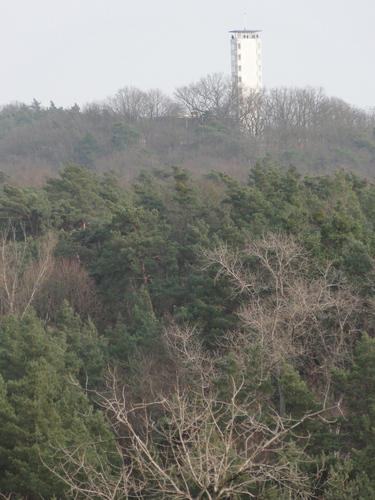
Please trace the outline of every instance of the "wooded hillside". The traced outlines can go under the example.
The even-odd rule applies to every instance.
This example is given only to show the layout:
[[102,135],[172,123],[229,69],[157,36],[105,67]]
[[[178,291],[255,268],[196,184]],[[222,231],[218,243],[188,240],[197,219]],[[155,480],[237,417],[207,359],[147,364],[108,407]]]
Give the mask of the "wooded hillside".
[[279,88],[251,93],[245,98],[237,93],[230,80],[222,75],[214,74],[176,90],[172,99],[157,89],[146,91],[131,87],[124,87],[106,101],[89,103],[80,108],[76,105],[69,109],[58,108],[52,101],[48,108],[43,108],[36,99],[31,103],[13,103],[0,107],[0,169],[2,178],[11,177],[12,183],[43,186],[46,177],[56,176],[63,165],[72,160],[99,174],[111,170],[119,174],[123,182],[129,182],[144,169],[163,168],[177,165],[201,174],[213,169],[229,173],[245,182],[249,166],[253,166],[258,158],[271,154],[275,161],[285,165],[294,164],[301,173],[332,173],[337,169],[343,169],[371,179],[373,175],[375,147],[374,129],[375,125],[374,110],[366,111],[353,107],[339,99],[327,96],[322,88]]
[[283,88],[250,93],[244,99],[223,75],[210,75],[197,82],[177,89],[172,99],[158,90],[143,91],[127,86],[105,101],[68,109],[21,103],[4,104],[0,111],[0,437],[0,497],[10,499],[235,499],[284,500],[318,498],[328,500],[375,500],[375,370],[375,185],[373,181],[375,154],[375,113],[357,109],[314,88]]

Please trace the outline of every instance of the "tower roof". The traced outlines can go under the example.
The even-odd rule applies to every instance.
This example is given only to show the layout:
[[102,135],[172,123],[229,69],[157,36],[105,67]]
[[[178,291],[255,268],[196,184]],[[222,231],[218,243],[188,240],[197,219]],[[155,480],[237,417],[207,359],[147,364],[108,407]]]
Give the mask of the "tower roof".
[[230,33],[257,33],[263,31],[261,30],[250,30],[245,29],[241,30],[232,30],[228,32]]

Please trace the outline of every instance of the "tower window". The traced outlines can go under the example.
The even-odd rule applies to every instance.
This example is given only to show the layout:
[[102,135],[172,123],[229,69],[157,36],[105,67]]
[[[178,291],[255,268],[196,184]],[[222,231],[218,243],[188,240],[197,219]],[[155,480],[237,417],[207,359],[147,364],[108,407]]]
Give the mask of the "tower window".
[[238,43],[238,49],[241,49],[241,43]]
[[238,71],[242,71],[242,69],[241,64],[238,68]]
[[238,60],[241,60],[241,54],[238,55]]

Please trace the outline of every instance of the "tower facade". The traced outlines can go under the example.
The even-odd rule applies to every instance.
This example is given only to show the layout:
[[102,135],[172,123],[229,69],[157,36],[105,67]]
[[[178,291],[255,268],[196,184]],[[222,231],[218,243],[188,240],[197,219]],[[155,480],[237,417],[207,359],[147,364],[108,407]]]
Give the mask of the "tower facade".
[[246,89],[262,89],[262,64],[261,41],[259,34],[260,30],[245,30],[238,30],[230,31],[231,37],[230,41],[231,51],[231,71],[232,77],[242,91],[246,91]]

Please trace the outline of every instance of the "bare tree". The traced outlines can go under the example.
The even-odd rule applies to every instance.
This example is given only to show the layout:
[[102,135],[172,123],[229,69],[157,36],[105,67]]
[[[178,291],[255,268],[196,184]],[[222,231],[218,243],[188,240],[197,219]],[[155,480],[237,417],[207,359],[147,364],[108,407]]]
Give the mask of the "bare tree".
[[265,101],[266,95],[264,90],[254,89],[247,89],[246,93],[242,93],[238,96],[237,105],[238,121],[244,131],[253,136],[260,136],[264,130],[265,116]]
[[[170,359],[165,362],[174,368],[174,382],[170,380],[166,388],[154,389],[142,398],[129,381],[126,385],[120,371],[115,368],[108,370],[105,389],[93,394],[107,418],[116,437],[116,448],[106,462],[100,452],[100,443],[94,443],[83,448],[62,447],[55,450],[60,462],[53,470],[69,487],[74,497],[113,500],[120,498],[131,499],[160,498],[169,499],[208,499],[265,498],[269,495],[292,500],[314,498],[315,483],[319,478],[319,471],[313,478],[307,472],[311,462],[303,450],[307,442],[305,437],[298,437],[298,427],[308,419],[316,419],[320,412],[308,414],[298,420],[283,418],[266,405],[262,405],[257,394],[249,392],[243,376],[226,378],[227,391],[224,397],[217,382],[225,377],[224,356],[205,349],[200,339],[200,332],[195,328],[171,325],[162,339]],[[97,457],[97,467],[92,466],[92,457]],[[232,346],[228,343],[229,349],[239,347],[238,343]]]
[[179,112],[179,108],[178,104],[169,97],[163,93],[160,89],[152,89],[147,91],[146,98],[146,111],[145,118],[149,119],[151,120],[169,116],[170,117],[177,116]]
[[[22,317],[34,300],[37,293],[46,279],[52,267],[52,262],[53,252],[57,242],[57,235],[53,232],[49,232],[35,241],[35,247],[36,257],[31,259],[31,243],[22,224],[17,228],[15,224],[11,223],[3,228],[0,237],[0,299],[2,314],[6,314],[10,313],[19,315]],[[22,239],[17,238],[17,231],[20,231]]]
[[47,320],[53,318],[65,299],[78,315],[82,318],[87,318],[98,319],[102,311],[102,307],[97,293],[94,279],[89,276],[88,273],[78,258],[69,259],[65,258],[57,259],[55,258],[52,263],[52,268],[36,294],[34,302],[34,306],[40,316]]
[[[303,421],[315,415],[309,415],[298,421],[288,421],[274,414],[268,414],[266,419],[258,402],[250,397],[244,400],[238,396],[243,387],[230,380],[231,391],[230,396],[226,401],[219,399],[218,390],[213,387],[182,387],[177,383],[172,394],[155,396],[153,401],[140,401],[128,395],[115,370],[109,373],[107,380],[107,392],[100,394],[98,400],[108,418],[117,437],[117,459],[110,458],[115,467],[98,459],[97,468],[90,466],[84,453],[79,449],[63,448],[59,450],[61,465],[53,470],[70,488],[74,495],[85,498],[115,499],[119,498],[134,499],[155,498],[192,500],[196,499],[261,498],[262,492],[273,490],[280,498],[307,499],[313,497],[313,486],[307,474],[302,471],[308,460],[304,453],[289,438]],[[95,453],[96,448],[93,444],[90,454]]]
[[179,109],[177,103],[170,98],[159,89],[151,89],[146,92],[134,87],[125,87],[117,91],[116,95],[107,100],[107,108],[113,112],[121,116],[126,123],[131,123],[136,122],[142,119],[152,120],[168,116],[177,116]]
[[176,89],[175,95],[178,101],[188,115],[200,117],[208,116],[214,119],[223,120],[228,117],[232,109],[233,103],[231,98],[233,95],[233,87],[230,78],[226,77],[222,74],[214,74],[201,78],[198,82]]
[[[307,251],[292,237],[280,233],[265,235],[258,240],[248,241],[242,251],[233,251],[226,245],[204,252],[208,265],[218,265],[218,276],[223,275],[228,277],[232,285],[233,293],[242,297],[242,304],[237,313],[243,327],[242,334],[247,345],[260,345],[268,358],[268,365],[276,380],[280,380],[282,359],[313,377],[316,384],[325,394],[329,386],[329,365],[343,366],[352,351],[352,345],[362,326],[360,315],[362,308],[362,302],[355,290],[345,279],[332,272],[330,264],[322,269],[313,263]],[[280,387],[280,414],[284,412],[283,394]]]
[[109,108],[122,117],[123,120],[127,123],[132,123],[137,121],[146,114],[147,93],[135,87],[125,87],[118,90],[114,97],[108,98],[108,104]]
[[290,88],[283,87],[279,88],[271,89],[267,95],[267,100],[266,113],[269,127],[281,126],[289,129],[305,129],[311,127],[315,127],[324,123],[328,118],[331,105],[330,99],[326,95],[323,88],[315,88],[311,87],[299,88]]

